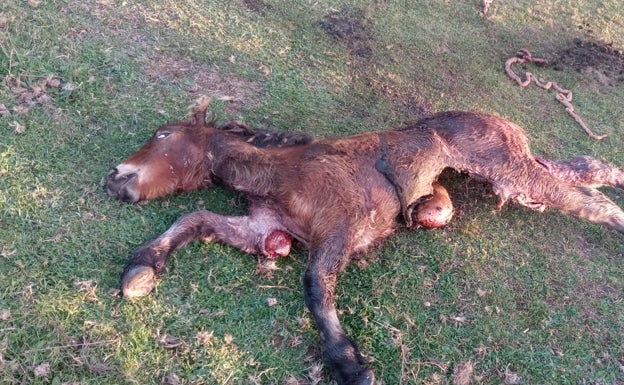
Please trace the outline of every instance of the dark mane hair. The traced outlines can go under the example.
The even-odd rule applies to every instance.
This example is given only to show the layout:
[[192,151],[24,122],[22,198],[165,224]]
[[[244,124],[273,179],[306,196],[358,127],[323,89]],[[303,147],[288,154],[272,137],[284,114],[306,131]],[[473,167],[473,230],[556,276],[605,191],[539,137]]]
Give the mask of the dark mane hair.
[[273,130],[254,128],[241,121],[234,121],[218,127],[217,129],[229,132],[244,139],[247,142],[257,147],[263,148],[268,147],[275,147],[279,148],[296,146],[309,144],[314,141],[314,136],[301,132],[293,132],[278,130]]

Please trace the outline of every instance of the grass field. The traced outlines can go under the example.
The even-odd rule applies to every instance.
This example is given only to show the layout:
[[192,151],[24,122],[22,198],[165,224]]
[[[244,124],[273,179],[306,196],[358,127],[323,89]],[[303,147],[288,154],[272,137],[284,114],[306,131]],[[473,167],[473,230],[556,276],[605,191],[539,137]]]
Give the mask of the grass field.
[[[228,214],[244,212],[244,199],[221,189],[184,194],[137,205],[126,204],[108,199],[100,183],[110,168],[136,150],[159,124],[183,118],[191,101],[201,94],[210,94],[219,123],[238,118],[260,127],[305,131],[321,137],[392,128],[444,109],[468,109],[497,114],[526,127],[535,153],[557,159],[586,153],[624,168],[624,16],[620,0],[494,1],[484,16],[480,0],[380,1],[331,1],[237,0],[233,1],[3,0],[0,15],[0,384],[259,384],[292,385],[332,383],[320,366],[319,339],[303,303],[301,280],[307,258],[303,249],[280,261],[273,278],[258,276],[255,259],[224,245],[195,243],[176,253],[154,293],[136,302],[118,296],[119,274],[133,250],[163,232],[179,215],[200,208]],[[379,384],[624,384],[624,235],[550,211],[542,214],[510,204],[498,212],[492,190],[463,176],[445,172],[444,178],[458,210],[452,223],[440,230],[400,232],[347,269],[337,292],[342,324],[370,360]],[[602,142],[589,138],[556,101],[554,94],[534,87],[520,88],[505,75],[503,63],[521,47],[551,61],[550,66],[514,66],[518,74],[528,70],[574,91],[574,107],[595,132],[609,135]],[[613,189],[603,190],[622,207],[624,192]]]

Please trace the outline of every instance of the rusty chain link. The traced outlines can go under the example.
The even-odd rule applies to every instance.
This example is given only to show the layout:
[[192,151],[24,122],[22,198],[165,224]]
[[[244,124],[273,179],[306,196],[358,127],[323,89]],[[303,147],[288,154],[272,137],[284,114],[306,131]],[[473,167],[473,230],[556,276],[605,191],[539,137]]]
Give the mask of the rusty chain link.
[[574,111],[574,107],[571,103],[573,95],[571,91],[561,87],[555,82],[550,81],[546,83],[540,82],[535,75],[530,72],[525,72],[526,80],[523,81],[510,67],[516,63],[523,63],[527,62],[539,64],[549,64],[546,59],[533,57],[531,53],[526,49],[522,49],[517,52],[516,56],[509,58],[505,63],[505,70],[508,76],[522,87],[526,87],[533,82],[538,87],[545,90],[552,88],[556,91],[556,99],[566,107],[566,111],[584,130],[590,137],[599,140],[603,139],[608,135],[596,135],[590,130],[578,114]]

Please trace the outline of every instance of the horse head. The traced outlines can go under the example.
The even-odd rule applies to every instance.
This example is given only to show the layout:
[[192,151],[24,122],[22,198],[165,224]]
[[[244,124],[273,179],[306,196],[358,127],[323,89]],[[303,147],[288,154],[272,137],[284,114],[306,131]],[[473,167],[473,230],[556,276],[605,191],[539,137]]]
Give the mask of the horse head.
[[206,123],[206,111],[211,99],[205,96],[198,99],[191,108],[191,120],[167,124],[157,129],[149,140],[136,152],[109,172],[105,183],[108,194],[113,198],[128,202],[136,202],[161,197],[176,192],[193,190],[211,185],[209,163],[205,149],[209,135],[216,130],[212,122]]

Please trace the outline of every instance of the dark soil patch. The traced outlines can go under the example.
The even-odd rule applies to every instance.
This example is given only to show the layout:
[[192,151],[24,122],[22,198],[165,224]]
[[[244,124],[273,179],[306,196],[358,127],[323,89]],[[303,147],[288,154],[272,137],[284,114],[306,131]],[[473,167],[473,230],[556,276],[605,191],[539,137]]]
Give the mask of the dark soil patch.
[[356,16],[358,12],[350,10],[334,11],[327,15],[325,19],[320,22],[321,28],[330,36],[345,43],[350,49],[353,56],[368,59],[372,57],[373,53],[372,48],[368,42],[372,39],[365,27],[360,17]]
[[[351,56],[349,63],[352,69],[354,80],[353,85],[355,93],[360,93],[362,88],[371,91],[369,96],[376,98],[382,98],[390,100],[397,106],[397,110],[410,121],[429,115],[431,108],[431,103],[423,98],[413,85],[407,85],[379,74],[377,66],[385,66],[379,62],[385,60],[383,56],[374,57],[374,37],[366,20],[365,11],[346,7],[341,10],[331,12],[320,22],[320,26],[324,32],[332,38],[341,43],[348,49]],[[368,108],[356,109],[356,116],[363,117],[369,113]],[[395,49],[386,46],[386,50]]]
[[559,57],[551,63],[552,68],[560,70],[563,67],[570,67],[602,86],[618,86],[624,84],[624,56],[621,50],[617,50],[610,44],[575,39],[573,46],[564,49],[559,52]]
[[248,9],[254,12],[261,14],[263,14],[266,8],[267,8],[267,4],[264,1],[260,0],[243,0],[243,2]]
[[399,109],[403,114],[413,119],[418,119],[423,118],[431,114],[431,110],[432,106],[430,102],[424,99],[415,93],[406,96],[397,101]]

